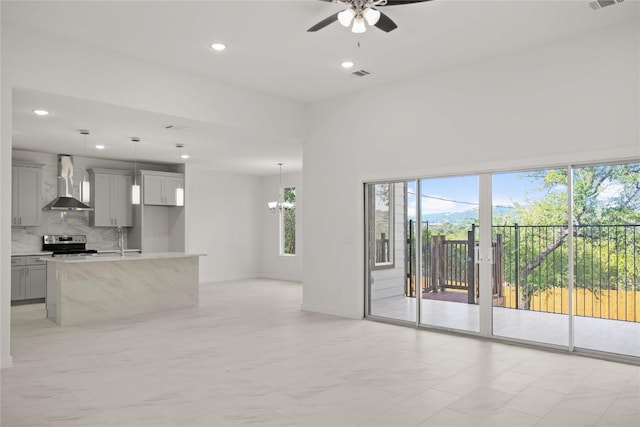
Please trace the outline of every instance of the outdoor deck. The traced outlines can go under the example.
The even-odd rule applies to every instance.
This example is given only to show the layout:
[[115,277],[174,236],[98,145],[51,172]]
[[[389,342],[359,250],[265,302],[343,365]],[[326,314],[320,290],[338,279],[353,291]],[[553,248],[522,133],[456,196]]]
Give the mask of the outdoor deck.
[[[423,292],[423,299],[461,303],[468,303],[468,292],[463,290],[447,289],[449,290],[443,290],[435,293],[431,291],[427,291]],[[493,296],[493,305],[501,307],[504,306],[504,297]]]
[[[523,340],[565,346],[568,346],[569,319],[567,315],[493,307],[493,335]],[[575,336],[575,347],[640,357],[640,323],[578,316],[574,316]],[[479,306],[474,304],[464,304],[432,299],[421,299],[422,324],[452,329],[479,332]],[[414,298],[402,296],[396,296],[372,301],[371,315],[415,323],[416,302]]]

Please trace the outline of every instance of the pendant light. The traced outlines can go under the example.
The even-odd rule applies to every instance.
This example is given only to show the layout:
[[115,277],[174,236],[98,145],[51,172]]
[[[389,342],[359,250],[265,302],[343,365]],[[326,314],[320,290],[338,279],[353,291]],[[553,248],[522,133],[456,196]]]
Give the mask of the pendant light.
[[[184,190],[182,181],[181,181],[176,189],[176,205],[179,206],[184,206]],[[177,142],[176,147],[177,148],[178,148],[180,152],[180,157],[184,160],[186,160],[189,156],[185,154],[182,153],[182,148],[184,148],[184,144],[178,143]]]
[[[90,187],[90,183],[87,178],[86,169],[87,171],[86,165],[85,165],[83,174],[83,178],[80,185],[80,200],[84,203],[89,203],[91,198],[90,194],[91,192]],[[86,137],[91,133],[87,130],[82,129],[78,131],[83,135],[83,151],[84,151],[83,155],[86,160]]]
[[130,139],[134,144],[134,180],[133,184],[131,188],[131,200],[133,205],[140,205],[141,195],[140,190],[140,186],[137,182],[137,144],[141,139],[134,137]]

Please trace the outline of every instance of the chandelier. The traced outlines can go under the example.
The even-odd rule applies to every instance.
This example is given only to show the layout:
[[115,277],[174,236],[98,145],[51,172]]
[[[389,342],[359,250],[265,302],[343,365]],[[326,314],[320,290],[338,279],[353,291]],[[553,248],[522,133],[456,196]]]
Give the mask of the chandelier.
[[285,209],[293,209],[296,205],[293,203],[284,201],[282,183],[282,169],[283,163],[278,163],[279,169],[279,186],[278,197],[277,201],[269,202],[267,204],[270,212],[274,213],[278,211],[281,211]]

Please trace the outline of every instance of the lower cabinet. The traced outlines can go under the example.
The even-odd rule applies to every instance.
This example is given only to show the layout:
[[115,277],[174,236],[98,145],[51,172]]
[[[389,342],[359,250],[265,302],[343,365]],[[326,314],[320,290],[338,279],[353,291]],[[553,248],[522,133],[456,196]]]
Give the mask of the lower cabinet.
[[16,301],[38,299],[44,299],[46,295],[46,262],[39,259],[41,256],[16,256],[12,258],[11,283],[11,301]]

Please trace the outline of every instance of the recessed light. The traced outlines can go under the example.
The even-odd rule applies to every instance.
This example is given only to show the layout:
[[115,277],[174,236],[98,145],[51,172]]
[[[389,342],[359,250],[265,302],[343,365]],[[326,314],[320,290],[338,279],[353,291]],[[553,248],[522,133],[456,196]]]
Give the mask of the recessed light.
[[218,42],[211,44],[211,48],[217,51],[222,51],[226,49],[226,45],[222,43]]
[[345,61],[340,64],[343,68],[348,69],[353,67],[354,66],[354,62],[350,61]]
[[183,159],[188,159],[190,156],[187,154],[182,154],[181,157]]
[[105,145],[96,145],[95,147],[96,149],[101,150],[105,149]]
[[33,113],[39,116],[45,116],[49,114],[50,113],[46,110],[42,109],[35,109],[34,108]]

